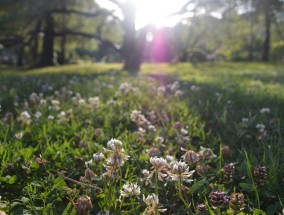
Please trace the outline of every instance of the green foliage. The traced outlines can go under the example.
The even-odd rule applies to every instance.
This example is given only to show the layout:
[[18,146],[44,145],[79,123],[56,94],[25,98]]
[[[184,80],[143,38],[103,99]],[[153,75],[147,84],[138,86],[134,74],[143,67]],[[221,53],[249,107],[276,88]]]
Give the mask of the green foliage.
[[[214,64],[193,65],[187,64],[165,65],[144,65],[139,77],[129,77],[126,73],[118,71],[120,65],[106,64],[66,66],[27,71],[2,72],[0,78],[1,111],[0,130],[0,209],[10,214],[67,214],[86,213],[137,214],[152,209],[158,214],[158,210],[167,209],[166,214],[236,214],[226,201],[219,207],[212,203],[211,191],[221,191],[228,195],[235,193],[243,193],[245,200],[245,208],[240,214],[274,214],[281,213],[284,195],[283,190],[283,124],[284,115],[281,111],[284,103],[282,65],[231,63]],[[151,156],[187,162],[188,171],[195,170],[189,181],[183,180],[169,165],[170,161],[160,169],[155,169],[150,161]],[[121,191],[126,192],[125,184],[137,184],[141,189],[138,196],[123,196]],[[224,164],[234,163],[236,167],[229,182],[224,179]],[[113,138],[120,140],[122,149],[113,150],[108,142]],[[123,154],[131,156],[120,165],[112,165],[113,152],[117,163]],[[152,193],[158,194],[159,204],[155,206],[148,202]],[[192,153],[200,157],[198,162],[185,158],[185,153]],[[266,167],[266,172],[261,175],[254,170],[258,165]],[[134,110],[141,111],[140,120],[135,120]],[[147,171],[143,175],[142,170],[153,171],[153,177],[146,177]],[[106,166],[113,169],[115,177],[106,177],[110,173]],[[102,152],[108,161],[97,158]],[[261,187],[258,183],[260,179],[265,179]],[[26,110],[31,118],[24,118]],[[163,137],[165,141],[159,142],[157,137]],[[228,152],[223,148],[229,146]],[[82,208],[89,208],[85,212]],[[175,176],[178,180],[172,181]]]

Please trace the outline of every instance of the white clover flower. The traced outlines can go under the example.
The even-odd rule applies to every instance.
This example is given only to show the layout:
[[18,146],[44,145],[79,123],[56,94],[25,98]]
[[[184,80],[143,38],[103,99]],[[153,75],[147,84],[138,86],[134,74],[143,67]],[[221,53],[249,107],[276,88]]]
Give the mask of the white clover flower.
[[48,118],[48,120],[54,120],[54,116],[53,115],[49,115]]
[[61,106],[60,105],[60,101],[56,100],[51,100],[51,104],[55,107]]
[[264,130],[265,129],[265,125],[263,124],[258,124],[257,123],[256,128],[260,130]]
[[270,113],[270,108],[262,108],[261,110],[260,108],[260,113],[264,114],[265,113]]
[[156,208],[159,203],[159,201],[158,196],[153,193],[154,194],[148,195],[145,199],[144,193],[143,196],[143,200],[147,205],[148,206]]
[[176,92],[175,90],[174,96],[179,96],[183,95],[183,92],[181,90],[177,90]]
[[199,161],[200,159],[200,158],[199,154],[192,150],[187,150],[183,148],[180,149],[183,151],[185,151],[185,153],[182,157],[182,159],[186,162],[190,163],[188,164],[193,164]]
[[110,141],[109,140],[107,144],[108,148],[111,148],[109,149],[114,150],[118,148],[121,149],[122,147],[122,142],[116,139],[112,138]]
[[130,115],[131,120],[134,122],[136,122],[141,114],[141,111],[135,110],[134,109]]
[[38,111],[34,114],[34,116],[37,120],[38,119],[42,116],[42,113]]
[[143,168],[142,173],[144,176],[144,177],[148,177],[150,174],[150,172],[148,170],[144,169]]
[[212,149],[208,148],[207,148],[200,146],[200,150],[201,149],[198,153],[202,158],[207,159],[214,159],[218,157],[214,154],[214,153]]
[[150,163],[151,163],[154,169],[158,171],[163,168],[167,165],[167,161],[163,158],[153,157],[150,158]]
[[194,172],[194,169],[193,171],[189,171],[189,168],[185,162],[179,161],[172,161],[170,164],[171,167],[169,172],[168,170],[168,173],[172,181],[178,181],[180,178],[183,181],[189,182],[193,181],[188,178],[191,177]]
[[86,104],[86,103],[85,99],[81,98],[78,100],[78,104],[82,106]]
[[182,128],[181,130],[181,134],[184,135],[184,136],[188,134],[188,131],[186,129]]
[[45,106],[47,102],[45,99],[41,99],[39,104],[42,106]]
[[88,169],[90,166],[93,162],[92,158],[91,160],[85,162],[85,165]]
[[23,132],[19,132],[15,134],[15,138],[18,140],[21,140],[23,137]]
[[166,158],[166,160],[171,162],[175,160],[175,158],[173,156],[169,155],[167,155]]
[[201,89],[201,87],[194,85],[191,86],[191,91],[196,92],[200,91]]
[[244,123],[246,123],[250,120],[248,118],[244,117],[243,116],[242,121]]
[[98,97],[91,97],[88,99],[88,104],[89,102],[90,106],[94,107],[98,107],[100,103],[100,98]]
[[160,136],[159,135],[156,139],[157,143],[162,144],[163,144],[164,140],[164,138]]
[[136,184],[131,183],[123,185],[123,189],[121,190],[120,191],[120,196],[125,197],[139,196],[140,194],[140,187]]
[[148,130],[152,132],[156,132],[156,127],[153,125],[149,125],[148,128]]
[[124,149],[122,147],[122,142],[114,138],[109,141],[108,140],[107,147],[110,149],[103,148],[103,151],[107,153],[110,153],[109,157],[107,159],[107,164],[111,166],[122,166],[127,159],[131,156],[129,156],[123,153],[124,151]]
[[26,111],[25,111],[21,113],[19,119],[21,122],[27,125],[29,125],[31,122],[31,118],[30,114]]
[[110,100],[108,100],[106,104],[109,106],[112,106],[116,104],[116,101],[112,99]]
[[143,213],[143,215],[147,215],[158,214],[155,212],[159,211],[157,212],[162,212],[162,213],[166,211],[168,209],[163,209],[159,208],[159,200],[157,195],[153,194],[148,195],[145,199],[144,193],[143,195],[143,200],[147,205],[147,207]]
[[100,153],[97,153],[93,154],[93,157],[95,161],[101,161],[105,159],[105,157],[102,153],[98,154]]

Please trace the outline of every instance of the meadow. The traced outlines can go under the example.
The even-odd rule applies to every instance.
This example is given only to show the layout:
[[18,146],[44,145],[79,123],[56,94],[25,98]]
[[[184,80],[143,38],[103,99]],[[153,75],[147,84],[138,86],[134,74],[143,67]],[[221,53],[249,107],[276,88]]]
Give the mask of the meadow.
[[272,214],[284,214],[284,124],[284,64],[236,63],[209,63],[193,65],[185,63],[172,65],[162,64],[144,64],[139,76],[131,76],[127,72],[119,70],[120,64],[105,64],[73,65],[31,70],[16,70],[2,67],[0,78],[0,214],[133,214]]

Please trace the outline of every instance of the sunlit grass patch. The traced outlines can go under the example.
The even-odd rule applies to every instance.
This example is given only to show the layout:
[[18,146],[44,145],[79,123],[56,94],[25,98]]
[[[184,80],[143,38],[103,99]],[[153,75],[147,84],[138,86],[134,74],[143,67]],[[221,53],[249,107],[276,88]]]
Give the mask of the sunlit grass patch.
[[0,76],[1,117],[0,128],[0,210],[13,214],[29,213],[34,214],[96,214],[100,213],[121,214],[159,213],[170,214],[193,214],[242,213],[249,214],[266,212],[270,214],[280,213],[284,196],[283,189],[283,115],[282,108],[284,103],[282,85],[283,77],[281,66],[265,64],[224,63],[218,64],[212,63],[193,66],[189,64],[165,65],[144,64],[140,76],[134,77],[118,70],[120,65],[112,64],[74,65],[36,70],[6,72]]

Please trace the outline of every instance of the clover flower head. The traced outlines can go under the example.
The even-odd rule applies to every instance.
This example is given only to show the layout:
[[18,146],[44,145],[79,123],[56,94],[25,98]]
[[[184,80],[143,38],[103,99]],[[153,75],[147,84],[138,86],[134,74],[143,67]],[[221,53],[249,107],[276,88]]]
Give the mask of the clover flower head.
[[128,184],[123,185],[123,189],[121,190],[120,191],[120,195],[124,197],[126,197],[139,196],[140,194],[140,187],[136,184],[132,183],[128,183]]

